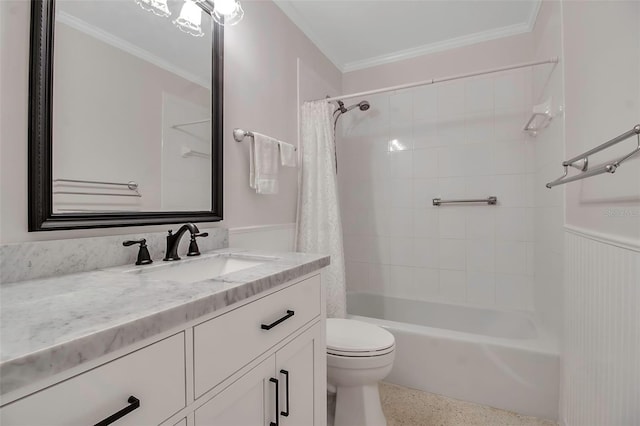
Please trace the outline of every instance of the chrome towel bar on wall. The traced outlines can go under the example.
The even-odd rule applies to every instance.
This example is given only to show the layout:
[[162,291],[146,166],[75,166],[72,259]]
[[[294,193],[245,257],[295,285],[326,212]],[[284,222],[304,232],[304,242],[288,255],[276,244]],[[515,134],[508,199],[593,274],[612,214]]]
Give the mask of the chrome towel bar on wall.
[[497,205],[497,196],[491,196],[484,199],[471,199],[449,200],[443,200],[440,198],[434,198],[432,201],[434,206],[439,206],[443,204],[474,203],[485,203],[489,205]]
[[[245,137],[249,137],[253,138],[255,134],[251,131],[247,131],[239,128],[235,128],[234,130],[233,128],[233,137],[236,142],[241,142],[243,141]],[[277,141],[281,144],[285,144],[290,145],[285,142],[279,141]],[[297,151],[297,148],[295,146],[293,147],[294,151]]]
[[121,182],[97,181],[90,180],[68,179],[57,178],[53,180],[53,184],[60,184],[64,185],[75,184],[86,184],[91,186],[102,185],[109,187],[110,186],[120,187],[124,190],[128,190],[132,192],[121,193],[123,192],[114,193],[91,191],[72,191],[54,190],[52,193],[56,195],[60,194],[73,195],[89,195],[129,197],[135,197],[139,198],[143,196],[139,193],[139,186],[137,182],[131,181],[125,183]]
[[[590,150],[563,162],[564,171],[564,175],[553,181],[546,184],[547,189],[560,185],[594,176],[605,173],[609,173],[613,174],[620,165],[627,160],[640,152],[640,124],[637,124],[630,130]],[[629,153],[589,170],[589,156],[604,150],[629,138],[635,135],[638,139],[636,148]],[[568,172],[570,166],[581,171],[579,174],[568,177]]]

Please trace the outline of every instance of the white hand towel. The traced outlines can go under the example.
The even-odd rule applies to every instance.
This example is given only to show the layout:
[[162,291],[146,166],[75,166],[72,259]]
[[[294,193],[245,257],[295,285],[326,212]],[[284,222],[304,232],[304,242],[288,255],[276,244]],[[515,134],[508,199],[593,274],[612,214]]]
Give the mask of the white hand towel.
[[255,189],[258,194],[278,194],[279,141],[264,135],[254,132],[254,136],[251,141],[250,146],[250,186]]
[[280,142],[280,154],[281,162],[282,166],[291,167],[297,167],[297,161],[296,148],[292,145],[284,142]]

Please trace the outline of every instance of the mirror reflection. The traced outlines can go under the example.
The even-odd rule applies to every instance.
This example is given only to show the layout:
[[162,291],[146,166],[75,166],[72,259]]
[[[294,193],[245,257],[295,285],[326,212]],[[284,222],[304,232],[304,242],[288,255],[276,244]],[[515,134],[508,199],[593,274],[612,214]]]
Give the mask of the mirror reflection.
[[153,7],[157,2],[145,0],[91,1],[60,0],[56,2],[53,84],[53,213],[140,211],[207,211],[212,209],[212,143],[211,130],[212,18],[193,2],[183,0],[162,2],[162,8]]

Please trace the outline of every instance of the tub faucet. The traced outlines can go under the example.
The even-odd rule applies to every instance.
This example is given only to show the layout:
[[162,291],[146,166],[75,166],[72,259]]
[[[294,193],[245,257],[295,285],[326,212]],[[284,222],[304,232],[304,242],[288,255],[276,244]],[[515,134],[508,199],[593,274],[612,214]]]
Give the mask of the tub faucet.
[[167,244],[165,258],[162,260],[167,261],[181,260],[177,253],[178,246],[184,233],[188,230],[191,236],[191,239],[187,256],[196,256],[200,255],[199,249],[196,242],[196,237],[207,237],[209,233],[200,233],[196,225],[192,223],[187,223],[179,228],[179,229],[174,235],[171,229],[169,230],[166,239]]

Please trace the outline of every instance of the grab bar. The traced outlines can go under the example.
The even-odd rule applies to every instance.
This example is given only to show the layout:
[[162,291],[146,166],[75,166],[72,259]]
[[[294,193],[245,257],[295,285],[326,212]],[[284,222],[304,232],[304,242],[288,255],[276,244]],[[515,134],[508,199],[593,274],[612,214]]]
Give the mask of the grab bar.
[[497,205],[497,196],[491,196],[485,199],[471,199],[449,200],[443,200],[440,198],[434,198],[432,201],[434,206],[439,206],[443,204],[458,203],[486,203],[489,205]]

